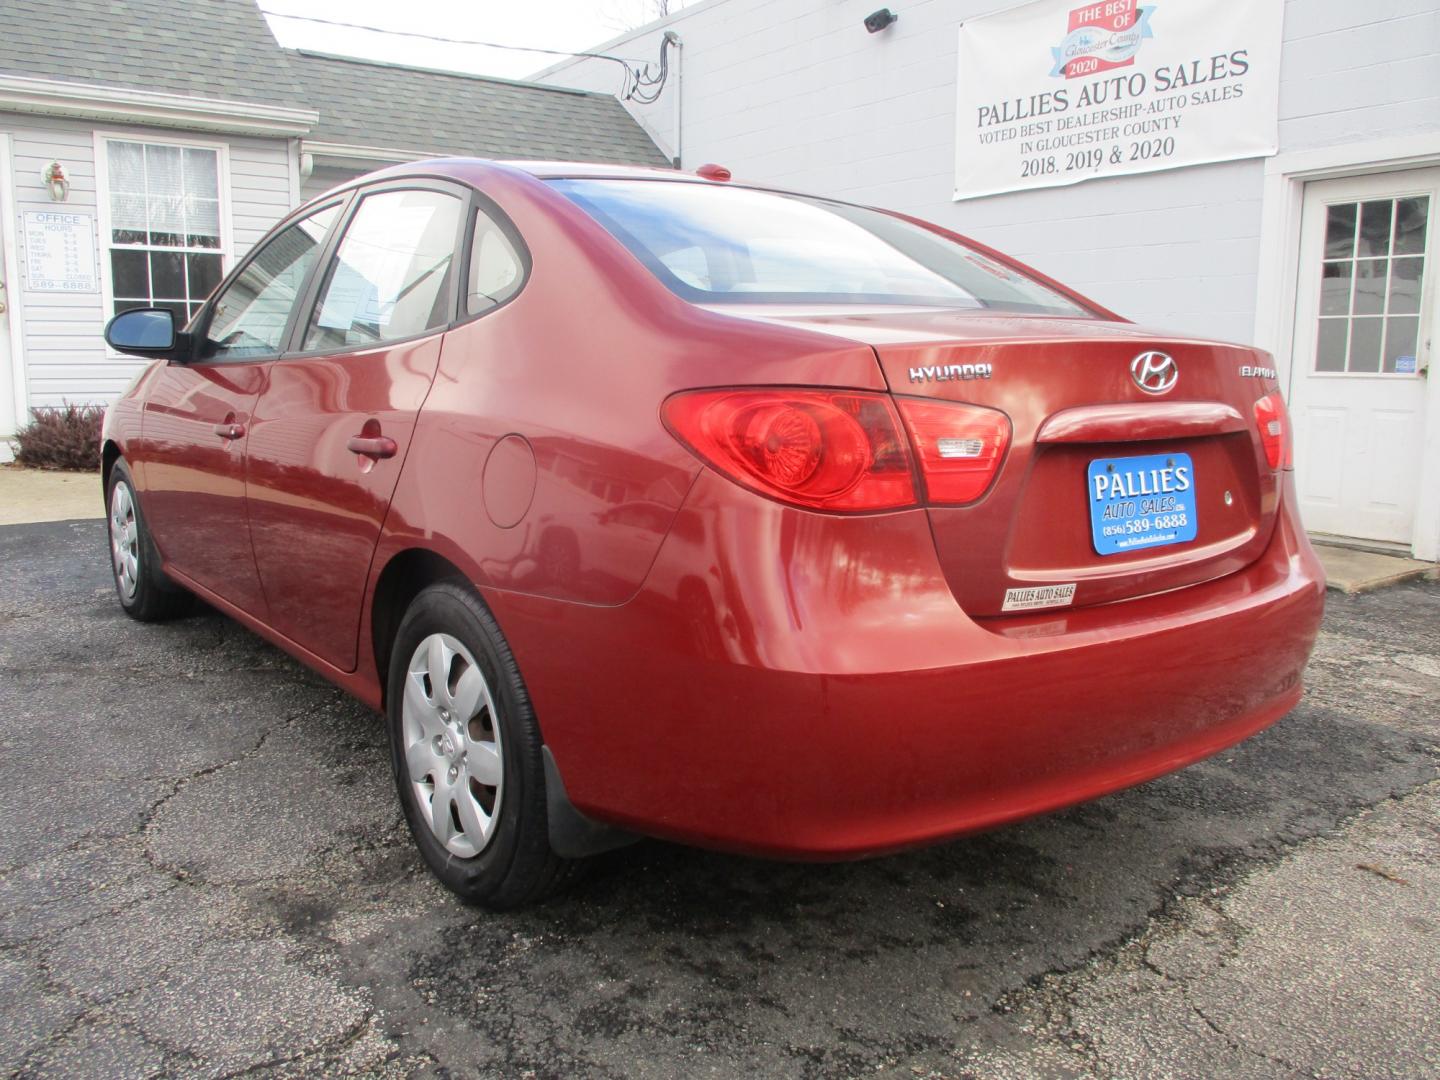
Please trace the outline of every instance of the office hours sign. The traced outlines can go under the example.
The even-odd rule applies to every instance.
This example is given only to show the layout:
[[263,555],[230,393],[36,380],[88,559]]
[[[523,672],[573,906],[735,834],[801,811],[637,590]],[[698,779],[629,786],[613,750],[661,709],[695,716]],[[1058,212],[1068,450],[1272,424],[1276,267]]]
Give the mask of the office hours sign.
[[1105,0],[1081,5],[1072,0],[1040,0],[1025,6],[964,22],[960,27],[955,199],[1071,184],[1090,179],[1273,154],[1277,151],[1278,96],[1283,0]]
[[62,292],[96,292],[99,287],[96,269],[94,224],[91,215],[61,212],[26,211],[24,215],[24,228],[27,280],[29,291]]

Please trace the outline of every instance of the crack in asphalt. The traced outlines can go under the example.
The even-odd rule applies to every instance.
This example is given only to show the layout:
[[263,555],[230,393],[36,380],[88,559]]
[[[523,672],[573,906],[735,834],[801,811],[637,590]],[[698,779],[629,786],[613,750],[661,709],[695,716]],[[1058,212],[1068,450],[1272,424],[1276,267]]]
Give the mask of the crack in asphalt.
[[[1192,988],[1238,957],[1252,929],[1225,910],[1224,904],[1255,879],[1345,835],[1359,820],[1389,806],[1399,806],[1428,790],[1440,789],[1440,782],[1430,782],[1356,810],[1331,831],[1280,848],[1252,859],[1225,866],[1225,881],[1211,886],[1206,896],[1171,896],[1151,909],[1141,929],[1109,947],[1097,948],[1077,964],[1049,969],[995,1002],[992,1010],[1003,1015],[1035,1013],[1041,1018],[1026,1029],[1033,1042],[1051,1042],[1083,1061],[1090,1074],[1097,1077],[1126,1076],[1109,1065],[1079,1016],[1082,998],[1107,975],[1123,970],[1129,959],[1176,990],[1187,1009],[1231,1050],[1282,1069],[1285,1075],[1318,1078],[1325,1074],[1258,1047],[1229,1031],[1193,999]],[[1151,959],[1151,951],[1188,933],[1222,942],[1218,954],[1191,971],[1178,973]],[[1393,884],[1411,884],[1388,872],[1376,875]],[[1211,919],[1203,928],[1197,925],[1196,913],[1205,912]],[[1356,870],[1373,872],[1374,867],[1355,863]],[[1440,837],[1440,825],[1433,825],[1433,832]]]
[[360,1019],[322,1046],[294,1054],[276,1056],[240,1069],[219,1074],[218,1080],[233,1080],[238,1077],[259,1075],[292,1064],[319,1059],[326,1063],[343,1054],[346,1049],[360,1040],[372,1027],[377,1017],[375,1010],[367,1010]]
[[56,979],[44,958],[30,958],[30,967],[51,994],[65,998],[80,1006],[81,1010],[71,1020],[39,1042],[21,1060],[13,1075],[22,1080],[29,1075],[34,1063],[85,1026],[90,1024],[111,1023],[164,1054],[167,1071],[174,1071],[175,1063],[197,1064],[199,1060],[196,1055],[182,1047],[171,1045],[127,1020],[112,1015],[115,1004],[140,992],[140,987],[97,1000]]
[[[68,681],[147,690],[140,705],[220,756],[188,771],[158,773],[163,743],[127,772],[99,761],[92,783],[137,787],[135,807],[119,800],[128,828],[77,815],[44,846],[0,847],[0,884],[37,911],[56,900],[25,876],[73,866],[110,843],[130,852],[103,871],[141,894],[1,946],[0,953],[67,1011],[54,1029],[0,1030],[0,1071],[34,1072],[90,1025],[114,1025],[160,1056],[164,1069],[227,1076],[325,1076],[353,1068],[385,1074],[669,1077],[682,1074],[835,1076],[899,1069],[949,1077],[968,1054],[992,1050],[1034,1055],[1051,1045],[1093,1076],[1124,1075],[1091,1029],[1085,990],[1107,974],[1132,970],[1144,991],[1191,1020],[1196,1035],[1273,1068],[1301,1071],[1234,1034],[1194,996],[1207,974],[1245,955],[1249,928],[1224,910],[1239,888],[1325,839],[1344,834],[1365,812],[1407,799],[1435,776],[1434,681],[1417,646],[1440,613],[1440,588],[1417,584],[1387,595],[1334,600],[1306,703],[1275,729],[1186,773],[1095,803],[967,841],[878,862],[809,868],[768,864],[649,843],[600,859],[587,885],[531,912],[489,915],[460,908],[422,870],[394,804],[380,722],[232,623],[206,613],[163,628],[130,626],[109,603],[73,602],[84,571],[44,584],[50,559],[78,557],[72,549],[14,559],[14,533],[0,530],[0,548],[22,597],[44,595],[48,617],[27,635],[73,630],[96,662],[65,670]],[[163,935],[176,914],[205,957],[260,956],[265,973],[236,990],[236,970],[184,970],[196,1025],[224,1006],[258,1012],[292,978],[313,990],[260,1034],[195,1037],[169,1000],[168,1026],[151,1023],[157,995],[180,968],[164,955],[152,980],[98,997],[69,986],[74,955],[102,930],[140,922]],[[14,659],[41,650],[0,639],[0,744],[40,668]],[[256,734],[174,724],[199,694],[231,702],[229,717],[263,720]],[[1163,945],[1189,934],[1203,938],[1199,967],[1180,967]],[[32,810],[0,754],[0,798],[8,788],[22,828]],[[88,702],[59,688],[59,707],[87,716]],[[290,684],[310,701],[276,699]],[[163,690],[201,687],[182,702]],[[145,740],[145,726],[129,725],[125,738]],[[174,908],[183,885],[194,907]],[[145,1021],[112,1015],[118,1003]],[[38,1036],[21,1058],[15,1043]]]
[[1228,1033],[1197,1004],[1186,1001],[1192,1012],[1232,1050],[1278,1066],[1297,1076],[1316,1077],[1312,1071],[1303,1069],[1280,1057],[1257,1050],[1238,1038]]
[[281,721],[263,731],[252,745],[230,758],[205,766],[174,780],[171,790],[153,802],[141,816],[141,822],[136,832],[142,837],[142,856],[156,871],[171,877],[181,884],[204,887],[210,884],[187,870],[167,863],[154,854],[149,839],[153,824],[164,807],[188,788],[194,782],[240,764],[259,753],[270,739],[302,719],[316,715],[323,710],[323,705],[315,705],[288,715]]

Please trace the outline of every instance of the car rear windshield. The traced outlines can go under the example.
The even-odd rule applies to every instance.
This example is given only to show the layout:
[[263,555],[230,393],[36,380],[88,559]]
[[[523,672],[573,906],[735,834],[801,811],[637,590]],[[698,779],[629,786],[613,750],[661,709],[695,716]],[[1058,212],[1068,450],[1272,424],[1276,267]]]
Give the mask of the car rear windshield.
[[1092,314],[1055,290],[971,248],[896,217],[878,211],[831,201],[734,187],[662,180],[558,179],[550,182],[604,226],[676,294],[695,303],[816,304],[870,304],[933,306],[1072,316]]

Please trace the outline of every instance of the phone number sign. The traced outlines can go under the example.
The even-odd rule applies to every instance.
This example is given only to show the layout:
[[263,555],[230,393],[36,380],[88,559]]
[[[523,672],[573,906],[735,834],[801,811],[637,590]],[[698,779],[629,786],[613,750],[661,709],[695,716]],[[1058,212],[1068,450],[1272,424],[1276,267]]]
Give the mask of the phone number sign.
[[960,28],[955,199],[1070,184],[1090,179],[1274,154],[1278,144],[1278,96],[1283,0],[1109,0],[1077,5],[1075,0],[1040,0],[1022,7],[965,22]]
[[94,221],[90,215],[58,212],[27,211],[24,215],[24,228],[27,285],[30,291],[57,292],[96,292],[99,288],[96,265]]

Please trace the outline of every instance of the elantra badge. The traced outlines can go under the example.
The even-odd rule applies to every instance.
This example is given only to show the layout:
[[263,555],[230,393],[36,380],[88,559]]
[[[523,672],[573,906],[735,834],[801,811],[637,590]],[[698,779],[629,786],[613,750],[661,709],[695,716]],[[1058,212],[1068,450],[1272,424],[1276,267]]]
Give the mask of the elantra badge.
[[1138,355],[1131,361],[1130,370],[1133,381],[1142,391],[1152,394],[1162,394],[1171,389],[1178,379],[1178,368],[1172,357],[1165,353],[1156,351],[1150,351]]

